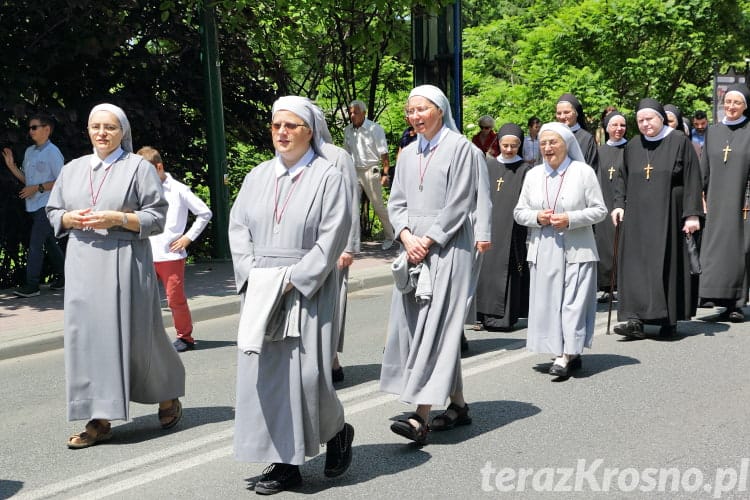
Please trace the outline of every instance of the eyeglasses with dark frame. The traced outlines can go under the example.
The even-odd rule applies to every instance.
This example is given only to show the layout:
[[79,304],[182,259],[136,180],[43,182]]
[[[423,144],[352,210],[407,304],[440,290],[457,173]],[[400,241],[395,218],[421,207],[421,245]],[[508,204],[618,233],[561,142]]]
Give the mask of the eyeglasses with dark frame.
[[42,127],[44,127],[48,125],[40,124],[29,125],[29,130],[34,131]]
[[280,130],[283,126],[286,130],[293,131],[300,127],[308,127],[308,125],[304,123],[284,122],[275,122],[270,124],[271,129],[275,131]]

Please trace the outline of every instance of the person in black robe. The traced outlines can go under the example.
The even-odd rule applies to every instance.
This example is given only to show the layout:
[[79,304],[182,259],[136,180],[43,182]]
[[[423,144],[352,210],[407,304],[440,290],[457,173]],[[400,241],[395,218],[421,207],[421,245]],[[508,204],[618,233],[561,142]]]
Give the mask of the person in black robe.
[[526,259],[526,227],[515,223],[512,212],[518,201],[525,176],[530,167],[519,154],[523,149],[524,132],[518,125],[510,123],[502,126],[497,136],[501,154],[497,158],[487,157],[492,205],[491,248],[485,252],[482,271],[479,276],[476,294],[477,316],[487,331],[510,330],[520,318],[528,315],[529,284],[529,274]]
[[703,214],[700,169],[697,157],[688,137],[666,125],[666,114],[661,104],[647,97],[638,103],[636,118],[641,135],[627,144],[620,176],[615,185],[615,208],[611,213],[615,225],[622,223],[620,248],[618,258],[618,320],[627,322],[614,326],[614,333],[637,338],[644,338],[643,323],[661,324],[660,336],[675,335],[677,321],[691,318],[695,313],[697,302],[697,276],[691,276],[685,238],[700,229]]
[[[599,164],[601,168],[597,172],[598,178],[608,213],[614,209],[614,186],[622,165],[624,149],[627,142],[625,138],[627,127],[625,115],[615,110],[607,114],[603,120],[606,142],[600,146],[598,150]],[[594,226],[595,236],[599,256],[598,271],[597,275],[599,292],[597,298],[599,302],[607,302],[610,298],[612,271],[613,272],[615,228],[611,220],[608,218]]]
[[599,166],[597,146],[593,135],[587,129],[586,119],[581,102],[573,94],[565,93],[558,100],[556,106],[556,120],[567,125],[573,133],[584,155],[585,162],[597,171]]
[[700,297],[726,309],[719,317],[720,321],[742,322],[745,317],[741,309],[747,299],[746,264],[748,250],[745,226],[748,222],[750,207],[750,190],[749,186],[750,162],[750,111],[748,107],[750,92],[744,84],[737,84],[729,87],[724,97],[725,116],[721,123],[710,126],[706,133],[706,139],[701,160],[701,168],[706,196],[706,228],[702,239]]
[[683,132],[686,136],[690,137],[690,130],[686,126],[684,118],[680,109],[678,106],[671,104],[665,104],[664,107],[667,119],[667,124],[672,128],[679,131]]

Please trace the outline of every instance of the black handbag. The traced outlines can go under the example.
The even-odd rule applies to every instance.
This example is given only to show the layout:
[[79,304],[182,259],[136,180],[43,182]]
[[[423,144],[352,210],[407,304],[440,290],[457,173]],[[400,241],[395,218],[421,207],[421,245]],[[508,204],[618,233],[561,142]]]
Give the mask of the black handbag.
[[700,275],[702,271],[701,269],[698,246],[694,237],[690,234],[685,234],[685,244],[688,256],[689,266],[691,275]]

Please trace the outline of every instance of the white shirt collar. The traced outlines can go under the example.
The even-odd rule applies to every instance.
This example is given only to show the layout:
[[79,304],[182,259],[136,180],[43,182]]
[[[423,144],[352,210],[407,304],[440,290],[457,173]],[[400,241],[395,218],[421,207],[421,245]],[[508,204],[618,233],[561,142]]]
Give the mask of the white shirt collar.
[[439,144],[443,138],[445,134],[446,127],[443,125],[433,138],[429,141],[421,134],[419,134],[419,142],[418,153],[422,155],[429,146],[430,151],[434,150]]
[[313,161],[315,154],[312,148],[309,148],[307,152],[303,155],[297,163],[291,167],[287,168],[282,161],[280,156],[277,154],[275,158],[274,170],[277,178],[279,178],[288,173],[291,178],[293,179],[299,175],[303,170],[306,167]]
[[667,125],[663,125],[662,129],[656,136],[652,137],[651,137],[644,135],[642,135],[647,141],[654,142],[661,140],[671,133],[674,129]]
[[567,168],[571,163],[572,161],[570,157],[566,157],[561,164],[557,169],[552,169],[546,161],[543,162],[546,174],[549,176],[554,175],[555,173],[560,175],[564,174]]
[[110,166],[116,161],[124,154],[124,150],[120,147],[119,147],[110,154],[103,160],[99,158],[95,151],[93,155],[90,159],[90,164],[92,168],[95,168],[100,165],[100,164],[106,168]]
[[581,129],[581,127],[579,123],[576,123],[572,126],[568,128],[572,131],[570,132],[574,132],[580,129]]

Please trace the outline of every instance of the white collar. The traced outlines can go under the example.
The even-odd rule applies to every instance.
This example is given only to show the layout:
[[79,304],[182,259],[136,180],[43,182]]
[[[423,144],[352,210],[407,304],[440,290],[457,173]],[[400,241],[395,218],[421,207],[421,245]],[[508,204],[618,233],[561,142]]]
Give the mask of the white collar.
[[288,173],[291,178],[293,179],[299,175],[303,170],[303,169],[311,164],[315,156],[314,150],[310,147],[307,152],[303,155],[297,163],[291,167],[287,168],[282,161],[280,156],[277,154],[275,158],[274,170],[277,178],[279,178]]
[[439,144],[445,135],[444,133],[447,128],[443,125],[431,140],[428,141],[422,134],[419,134],[419,142],[418,153],[422,155],[429,146],[430,151],[434,150]]
[[553,170],[545,160],[543,163],[547,176],[551,176],[555,174],[563,175],[568,167],[572,161],[570,157],[566,157],[559,167]]
[[727,125],[735,125],[743,123],[747,118],[746,116],[742,115],[739,119],[735,120],[728,120],[725,116],[722,120],[722,124]]
[[626,140],[623,136],[619,141],[613,141],[608,139],[606,142],[607,145],[614,147],[616,147],[627,143],[627,138]]
[[510,159],[506,159],[501,156],[503,155],[500,155],[496,158],[498,162],[505,164],[512,164],[521,161],[523,161],[523,158],[518,155]]
[[665,124],[660,132],[656,136],[652,137],[647,136],[643,134],[642,135],[647,141],[654,142],[661,140],[671,133],[674,129],[669,126]]
[[574,132],[580,129],[581,129],[581,127],[579,123],[576,123],[572,126],[568,128],[572,131],[570,132]]
[[92,168],[95,168],[101,164],[106,168],[110,166],[120,158],[124,154],[124,150],[120,147],[119,147],[111,153],[104,159],[100,159],[98,155],[95,152],[90,159],[90,164]]

